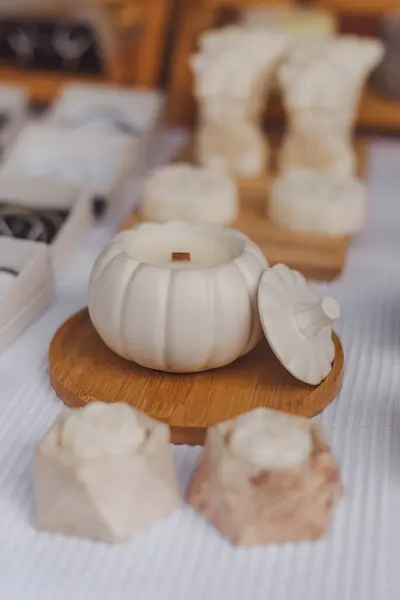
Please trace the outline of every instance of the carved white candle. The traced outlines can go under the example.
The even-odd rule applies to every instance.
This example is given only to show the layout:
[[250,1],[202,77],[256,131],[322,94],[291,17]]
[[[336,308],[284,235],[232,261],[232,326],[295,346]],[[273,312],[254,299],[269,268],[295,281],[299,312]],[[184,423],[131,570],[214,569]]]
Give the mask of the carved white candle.
[[331,38],[298,42],[279,69],[278,76],[283,92],[285,106],[289,115],[289,130],[282,150],[281,161],[281,170],[298,169],[311,169],[331,172],[340,175],[352,176],[355,172],[355,158],[351,143],[351,132],[361,91],[368,75],[383,56],[383,44],[377,40],[360,39],[355,36],[338,36]]
[[200,119],[196,150],[197,158],[202,164],[226,169],[238,175],[246,177],[259,175],[266,166],[268,158],[268,150],[265,138],[262,134],[260,124],[261,112],[264,105],[268,87],[277,64],[287,47],[288,39],[287,35],[242,27],[228,27],[217,31],[204,33],[200,41],[200,51],[192,57],[190,63],[195,79],[195,94],[199,103]]

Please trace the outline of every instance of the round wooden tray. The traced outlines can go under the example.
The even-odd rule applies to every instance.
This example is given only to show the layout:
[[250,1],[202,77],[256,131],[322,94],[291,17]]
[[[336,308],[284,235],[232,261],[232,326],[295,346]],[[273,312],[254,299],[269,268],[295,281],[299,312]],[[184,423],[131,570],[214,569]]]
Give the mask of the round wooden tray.
[[335,333],[336,358],[329,376],[317,387],[304,384],[294,379],[280,364],[264,340],[249,354],[226,367],[195,374],[173,374],[149,370],[121,358],[112,352],[102,341],[93,326],[86,308],[68,319],[59,329],[50,344],[49,355],[51,384],[60,398],[68,407],[80,407],[92,401],[116,402],[123,401],[153,417],[170,424],[172,443],[194,445],[203,443],[207,427],[234,417],[255,407],[268,407],[308,417],[314,416],[322,411],[336,396],[341,384],[344,359],[341,343]]

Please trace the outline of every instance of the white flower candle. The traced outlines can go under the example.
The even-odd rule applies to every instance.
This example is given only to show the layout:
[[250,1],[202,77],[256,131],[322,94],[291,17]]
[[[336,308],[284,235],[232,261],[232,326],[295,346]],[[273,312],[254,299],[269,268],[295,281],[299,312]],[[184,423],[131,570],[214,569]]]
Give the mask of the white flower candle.
[[242,459],[249,462],[256,470],[285,470],[297,467],[308,459],[312,450],[312,441],[309,429],[305,427],[303,421],[295,419],[290,415],[273,410],[261,409],[243,414],[237,418],[230,440],[230,449],[233,454]]

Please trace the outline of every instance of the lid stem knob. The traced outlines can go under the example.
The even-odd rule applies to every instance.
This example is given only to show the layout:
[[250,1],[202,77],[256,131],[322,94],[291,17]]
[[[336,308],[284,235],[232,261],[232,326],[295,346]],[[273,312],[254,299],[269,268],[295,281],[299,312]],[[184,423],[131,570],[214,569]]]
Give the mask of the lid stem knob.
[[294,312],[295,321],[298,328],[308,339],[315,336],[326,327],[332,325],[333,321],[340,317],[340,308],[338,303],[333,297],[324,297],[312,303],[298,303]]

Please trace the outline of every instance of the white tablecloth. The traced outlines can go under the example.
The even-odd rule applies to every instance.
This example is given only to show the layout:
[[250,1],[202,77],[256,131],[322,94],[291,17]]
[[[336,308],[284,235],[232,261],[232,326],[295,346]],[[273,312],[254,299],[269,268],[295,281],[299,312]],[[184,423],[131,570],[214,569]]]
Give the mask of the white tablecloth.
[[[56,329],[67,317],[85,304],[87,280],[94,259],[115,228],[111,223],[94,231],[59,283],[56,300],[50,311],[27,331],[0,359],[0,600],[400,600],[400,266],[400,144],[376,141],[373,148],[369,179],[371,195],[371,222],[351,250],[346,270],[341,280],[325,286],[342,304],[342,315],[338,326],[346,356],[345,378],[340,395],[321,417],[340,465],[346,488],[346,495],[335,515],[331,530],[322,542],[245,550],[233,548],[188,507],[160,522],[127,545],[113,546],[36,532],[33,526],[33,501],[31,484],[33,448],[61,410],[61,404],[49,386],[47,370],[47,346]],[[181,481],[184,488],[199,454],[199,448],[176,447],[174,451]]]

